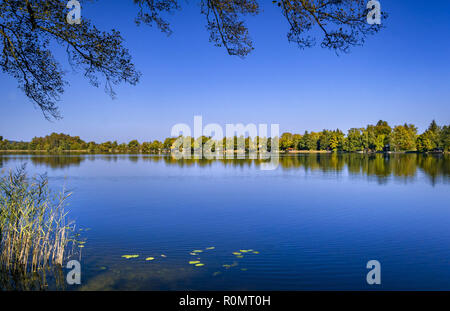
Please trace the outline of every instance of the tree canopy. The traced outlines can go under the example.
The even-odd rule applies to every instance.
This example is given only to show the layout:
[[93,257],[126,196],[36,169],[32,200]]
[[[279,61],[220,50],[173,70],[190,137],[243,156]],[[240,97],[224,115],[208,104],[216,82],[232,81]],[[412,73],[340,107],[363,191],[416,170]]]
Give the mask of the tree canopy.
[[[41,109],[47,119],[61,118],[57,104],[68,83],[61,65],[55,58],[51,45],[55,43],[65,48],[71,66],[81,72],[97,88],[103,81],[107,92],[114,98],[114,85],[121,83],[138,84],[141,75],[132,62],[131,54],[124,46],[124,39],[118,30],[103,31],[99,29],[87,18],[83,17],[80,24],[71,25],[66,22],[67,8],[67,0],[5,0],[0,3],[0,69],[16,80],[19,87],[31,101]],[[287,37],[289,42],[294,42],[301,48],[312,47],[318,40],[322,47],[338,52],[348,52],[351,47],[363,45],[366,37],[379,31],[383,27],[378,24],[369,25],[366,20],[368,12],[365,0],[284,0],[271,2],[280,9],[281,15],[286,19],[290,27]],[[206,27],[210,34],[210,40],[214,45],[225,48],[228,54],[243,57],[247,56],[254,48],[244,17],[250,15],[257,15],[260,11],[259,0],[200,0],[200,10],[206,19]],[[181,7],[178,0],[133,0],[137,7],[136,24],[154,25],[164,33],[170,34],[172,30],[164,15],[178,11]],[[388,16],[383,12],[383,19]]]

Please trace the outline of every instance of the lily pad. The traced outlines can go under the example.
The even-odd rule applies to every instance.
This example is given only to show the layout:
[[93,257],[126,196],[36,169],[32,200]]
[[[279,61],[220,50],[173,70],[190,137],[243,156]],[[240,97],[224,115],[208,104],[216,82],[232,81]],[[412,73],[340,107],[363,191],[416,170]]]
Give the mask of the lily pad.
[[149,257],[145,259],[147,261],[151,261],[155,259],[154,257]]
[[199,261],[189,261],[189,264],[198,264],[201,262]]
[[194,266],[199,267],[204,266],[204,264],[203,263],[199,263]]
[[123,255],[122,258],[130,259],[133,258],[137,258],[140,256],[138,255]]

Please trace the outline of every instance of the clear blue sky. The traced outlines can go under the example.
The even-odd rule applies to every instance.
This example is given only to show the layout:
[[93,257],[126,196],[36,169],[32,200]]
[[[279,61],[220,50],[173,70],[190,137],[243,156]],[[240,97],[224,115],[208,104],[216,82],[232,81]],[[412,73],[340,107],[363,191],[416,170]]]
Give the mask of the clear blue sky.
[[174,33],[169,38],[155,28],[135,26],[134,20],[137,10],[131,1],[106,1],[102,0],[87,5],[82,12],[83,16],[90,19],[101,29],[107,30],[115,28],[121,31],[132,54],[136,65],[143,75],[139,86],[122,85],[116,88],[118,99],[112,100],[101,88],[94,88],[78,73],[72,73],[62,53],[60,58],[68,71],[67,78],[70,83],[59,105],[64,119],[49,123],[21,92],[12,78],[0,72],[0,135],[13,140],[25,140],[55,132],[62,132],[99,142],[109,140],[128,141],[135,138],[144,141],[170,136],[171,127],[178,122],[192,124],[194,115],[202,115],[205,123],[279,123],[282,131],[302,133],[306,130],[315,130],[358,127],[383,119],[394,125],[409,122],[424,130],[433,118],[440,124],[450,124],[450,1],[381,0],[382,8],[390,14],[383,32],[369,38],[363,47],[353,48],[350,54],[337,56],[334,52],[317,47],[301,50],[288,42],[286,37],[289,27],[277,8],[268,0],[262,1],[262,14],[247,19],[256,50],[245,59],[229,56],[224,49],[215,47],[209,42],[205,19],[195,1],[182,2],[183,9],[169,17]]

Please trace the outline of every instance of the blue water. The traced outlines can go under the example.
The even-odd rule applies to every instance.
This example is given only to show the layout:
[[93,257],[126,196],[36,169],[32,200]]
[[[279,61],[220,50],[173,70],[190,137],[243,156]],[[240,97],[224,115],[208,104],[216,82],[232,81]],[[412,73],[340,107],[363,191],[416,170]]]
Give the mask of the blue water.
[[[395,155],[323,155],[296,155],[283,157],[278,169],[271,171],[260,170],[258,161],[249,160],[213,161],[173,160],[167,157],[134,155],[82,155],[60,156],[28,155],[0,155],[0,169],[4,171],[24,163],[31,174],[47,172],[52,189],[59,190],[64,186],[73,192],[68,209],[87,242],[81,253],[82,284],[75,289],[90,290],[312,290],[450,290],[450,160],[449,156]],[[366,262],[377,259],[381,264],[381,285],[369,286],[366,281]],[[200,268],[188,263],[194,259],[206,264]],[[126,254],[138,254],[139,258],[127,259],[120,257]],[[252,249],[239,258],[233,252]],[[192,250],[204,250],[198,255],[191,255]],[[145,261],[150,256],[156,260]]]

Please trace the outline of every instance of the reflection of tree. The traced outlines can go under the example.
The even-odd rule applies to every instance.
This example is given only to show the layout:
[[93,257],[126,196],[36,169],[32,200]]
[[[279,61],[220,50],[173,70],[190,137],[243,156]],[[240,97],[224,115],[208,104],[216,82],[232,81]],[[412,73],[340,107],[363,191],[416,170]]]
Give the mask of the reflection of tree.
[[[327,173],[347,171],[351,175],[364,175],[375,178],[381,183],[386,182],[392,176],[398,179],[407,180],[417,175],[418,170],[424,173],[434,185],[438,178],[450,177],[450,156],[446,154],[385,154],[381,153],[373,154],[343,153],[319,154],[292,154],[280,155],[279,161],[281,169],[289,170],[294,169],[302,169],[306,172],[312,172],[317,171]],[[58,156],[40,155],[24,155],[4,156],[0,155],[0,168],[10,161],[30,161],[35,165],[39,165],[54,168],[61,168],[80,165],[85,160],[93,161],[100,160],[111,162],[118,162],[122,160],[130,161],[134,163],[143,162],[150,162],[155,163],[163,161],[166,165],[184,167],[208,167],[218,163],[226,167],[258,167],[271,160],[253,159],[220,159],[216,160],[198,159],[186,159],[178,160],[170,156],[150,155],[62,155]]]
[[39,166],[44,166],[54,168],[61,168],[73,166],[79,166],[85,159],[85,157],[81,156],[30,156],[29,160],[30,159],[34,165]]
[[[346,168],[350,175],[365,175],[369,177],[374,177],[381,183],[386,182],[388,178],[392,176],[398,179],[409,179],[417,175],[418,170],[422,171],[434,181],[437,177],[446,177],[450,176],[449,156],[440,154],[439,155],[415,154],[357,154],[353,153],[331,154],[320,154],[281,155],[279,161],[281,168],[286,170],[297,169],[302,169],[307,172],[318,171],[328,173],[344,171]],[[224,166],[241,167],[249,167],[254,166],[258,167],[263,163],[268,161],[257,159],[224,159],[216,160],[194,159],[188,159],[178,160],[169,156],[165,157],[160,157],[156,156],[151,158],[156,161],[161,158],[168,165],[176,165],[180,167],[201,166],[199,167],[209,166],[218,161]]]
[[430,179],[432,184],[434,185],[439,177],[443,175],[444,176],[450,176],[450,156],[447,154],[426,154],[417,158],[417,164]]
[[13,271],[0,269],[0,290],[5,291],[29,291],[66,290],[66,284],[65,275],[61,266],[55,266],[50,269],[42,269],[37,272]]
[[417,154],[397,154],[399,155],[394,155],[389,163],[393,166],[393,174],[398,177],[411,177],[416,175],[416,171],[417,167],[416,162]]
[[59,155],[52,156],[54,155],[25,154],[5,155],[0,154],[0,168],[6,165],[9,161],[16,162],[27,162],[31,161],[35,166],[43,166],[52,168],[56,169],[59,168],[63,168],[73,166],[79,166],[86,158],[86,156],[80,155],[65,155],[57,156]]

